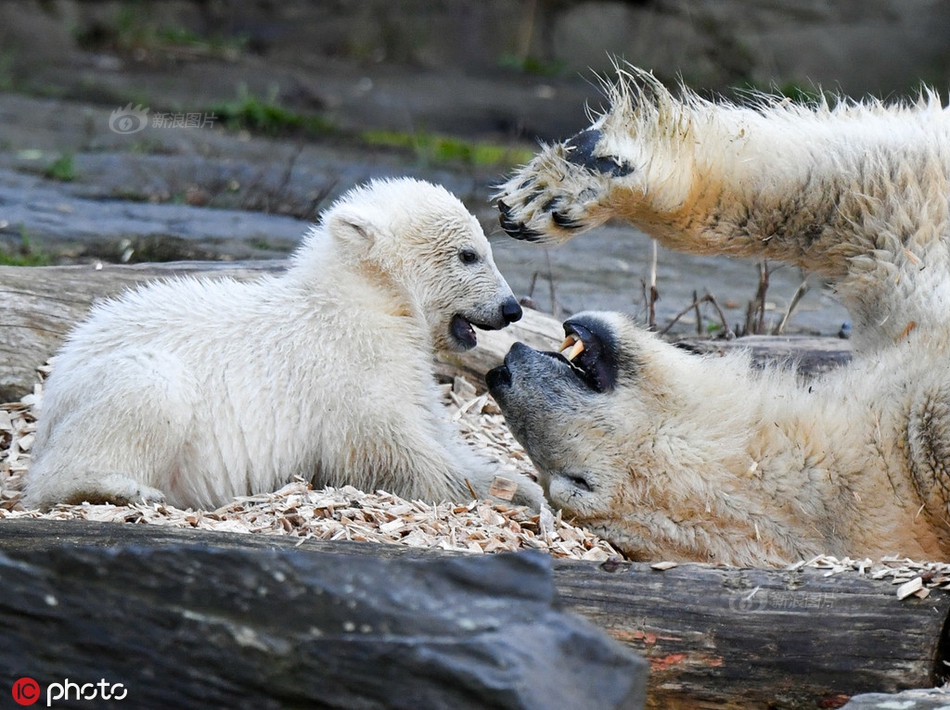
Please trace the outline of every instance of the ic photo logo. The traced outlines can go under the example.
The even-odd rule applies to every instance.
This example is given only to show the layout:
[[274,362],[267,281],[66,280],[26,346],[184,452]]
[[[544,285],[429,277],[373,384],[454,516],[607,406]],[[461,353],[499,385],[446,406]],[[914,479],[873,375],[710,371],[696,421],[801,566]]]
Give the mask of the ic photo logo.
[[[112,700],[121,701],[127,697],[128,692],[122,683],[111,683],[103,678],[96,682],[89,682],[83,683],[71,681],[67,677],[61,682],[50,683],[46,689],[46,707],[52,707],[55,701],[83,701]],[[36,703],[42,695],[42,689],[37,681],[29,677],[21,677],[12,686],[12,696],[15,702],[22,706],[30,706]]]
[[113,110],[110,116],[109,123],[109,127],[113,132],[124,135],[132,134],[143,130],[148,124],[148,115],[149,108],[144,108],[140,104],[133,108],[131,102],[123,108]]
[[26,706],[34,704],[39,698],[41,693],[41,689],[39,685],[34,679],[27,677],[22,677],[15,682],[12,689],[12,694],[13,698],[19,705]]

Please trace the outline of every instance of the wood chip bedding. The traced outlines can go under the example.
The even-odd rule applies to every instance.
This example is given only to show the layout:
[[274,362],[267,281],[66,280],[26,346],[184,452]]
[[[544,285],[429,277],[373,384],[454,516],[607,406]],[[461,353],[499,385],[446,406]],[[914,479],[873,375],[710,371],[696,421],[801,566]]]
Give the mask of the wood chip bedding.
[[[596,561],[622,557],[609,543],[551,513],[536,515],[524,508],[473,500],[454,504],[408,501],[385,492],[368,493],[349,487],[314,490],[305,481],[293,481],[275,492],[243,497],[212,511],[181,509],[166,505],[60,505],[47,512],[23,509],[19,502],[21,483],[28,468],[43,386],[41,382],[19,402],[0,404],[0,518],[81,519],[104,522],[140,523],[257,534],[288,535],[326,540],[349,540],[482,553],[528,549],[544,550],[557,557]],[[533,474],[533,465],[507,428],[499,409],[488,394],[478,394],[473,384],[458,376],[453,383],[441,386],[444,403],[467,442],[497,458],[503,469]],[[877,579],[888,579],[895,585],[898,598],[925,598],[933,588],[950,589],[950,563],[920,562],[898,557],[856,560],[823,555],[791,565],[790,571],[806,566],[826,570],[827,577],[850,570]],[[654,565],[659,570],[675,567],[675,563]],[[44,366],[41,376],[50,370]]]
[[[386,492],[366,493],[352,487],[313,489],[304,481],[295,481],[272,493],[241,497],[213,511],[180,509],[167,505],[60,505],[47,512],[24,510],[20,502],[20,487],[28,469],[38,410],[42,402],[42,382],[20,402],[0,404],[0,518],[86,519],[94,521],[140,523],[247,533],[291,535],[328,540],[355,540],[480,553],[526,549],[543,549],[554,556],[597,561],[619,556],[609,543],[547,512],[538,516],[525,508],[474,500],[455,504],[408,501]],[[503,470],[533,473],[533,466],[506,427],[500,411],[488,394],[478,395],[472,384],[460,377],[440,388],[449,415],[469,443],[497,458]]]

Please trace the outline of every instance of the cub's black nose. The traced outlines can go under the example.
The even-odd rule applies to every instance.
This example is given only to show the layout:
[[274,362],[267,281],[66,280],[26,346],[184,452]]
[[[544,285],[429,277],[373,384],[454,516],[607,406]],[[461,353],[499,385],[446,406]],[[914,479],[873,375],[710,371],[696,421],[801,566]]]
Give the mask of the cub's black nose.
[[523,314],[523,310],[517,300],[511,297],[506,300],[502,306],[502,315],[506,324],[512,323],[521,319]]

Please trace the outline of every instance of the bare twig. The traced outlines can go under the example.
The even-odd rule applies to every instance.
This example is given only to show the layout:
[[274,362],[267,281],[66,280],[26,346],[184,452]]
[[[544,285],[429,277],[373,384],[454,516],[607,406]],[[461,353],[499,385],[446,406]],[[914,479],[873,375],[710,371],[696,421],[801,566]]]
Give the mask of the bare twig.
[[792,313],[809,289],[808,280],[804,280],[797,288],[791,299],[784,315],[779,323],[773,331],[772,335],[778,335],[782,334],[787,323]]
[[679,320],[684,315],[695,307],[696,307],[699,301],[695,301],[679,312],[672,319],[659,333],[659,335],[666,335],[671,329]]
[[531,278],[527,295],[530,299],[534,300],[534,292],[539,273],[538,271],[534,271]]
[[758,334],[764,333],[765,329],[766,299],[767,292],[769,285],[769,277],[770,273],[767,261],[763,260],[759,266],[759,283],[756,298],[758,305],[758,319],[755,332]]
[[649,284],[650,286],[648,304],[648,325],[650,330],[656,330],[656,320],[655,307],[656,303],[659,299],[657,285],[658,246],[656,240],[651,240],[652,246],[652,252],[650,268],[650,279]]
[[693,289],[693,299],[695,311],[696,323],[697,336],[702,337],[704,334],[702,324],[702,315],[699,306],[700,302],[698,296],[697,291]]
[[767,261],[762,261],[757,265],[759,276],[757,290],[754,298],[749,303],[746,312],[746,320],[744,334],[761,334],[765,331],[766,296],[769,285],[769,277],[770,273]]
[[723,333],[723,337],[728,340],[734,339],[736,335],[729,326],[725,315],[715,298],[710,294],[708,292],[704,298],[714,307],[719,317],[722,327]]
[[[556,294],[556,283],[554,276],[549,254],[546,253],[547,264],[548,268],[546,277],[549,283],[550,312],[555,318],[559,318],[559,311],[564,310],[559,307]],[[534,271],[532,274],[527,294],[527,300],[532,308],[536,308],[535,301],[535,291],[538,280],[543,274],[539,271]]]
[[724,338],[731,339],[735,337],[735,333],[729,328],[724,314],[714,296],[708,293],[698,299],[694,291],[694,301],[675,315],[673,319],[659,332],[659,336],[667,334],[683,315],[695,308],[699,314],[699,305],[703,303],[711,303],[716,310],[723,328]]

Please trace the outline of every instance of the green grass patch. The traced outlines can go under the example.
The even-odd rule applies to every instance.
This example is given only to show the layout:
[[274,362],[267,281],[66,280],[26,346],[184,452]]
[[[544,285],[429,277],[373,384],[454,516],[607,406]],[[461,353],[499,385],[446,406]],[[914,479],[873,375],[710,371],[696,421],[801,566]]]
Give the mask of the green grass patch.
[[227,129],[241,129],[274,137],[292,134],[305,134],[313,136],[323,136],[334,133],[336,130],[332,123],[321,117],[304,115],[285,108],[276,99],[277,91],[272,89],[268,98],[261,98],[248,92],[247,87],[241,87],[235,100],[212,105],[206,110],[218,118]]
[[359,135],[366,145],[412,150],[419,159],[428,164],[461,164],[479,167],[512,167],[529,161],[534,155],[532,151],[526,149],[484,142],[470,141],[456,137],[422,132],[413,133],[379,130],[368,130]]
[[20,230],[20,243],[12,248],[0,242],[0,265],[11,266],[43,266],[51,264],[51,257],[33,244],[26,229],[21,225]]
[[73,156],[67,153],[61,155],[56,159],[44,170],[43,175],[47,178],[67,182],[73,181],[76,177],[76,173]]
[[130,54],[140,59],[147,55],[174,54],[188,54],[219,57],[231,60],[237,59],[246,47],[248,38],[245,34],[229,35],[213,34],[206,36],[182,26],[158,24],[150,15],[148,3],[126,2],[115,10],[111,16],[90,23],[76,29],[74,33],[79,46],[87,50],[98,51],[106,50]]
[[767,86],[748,81],[734,91],[741,96],[751,93],[760,93],[775,96],[785,97],[794,103],[808,105],[820,102],[823,97],[834,103],[836,97],[833,93],[820,90],[818,87],[803,85],[796,82],[788,82],[780,86],[773,84]]
[[263,98],[250,92],[242,85],[235,100],[213,104],[205,110],[210,114],[214,114],[221,125],[232,130],[243,130],[272,137],[303,135],[316,138],[332,136],[347,140],[354,140],[368,147],[383,147],[410,151],[422,162],[433,165],[446,164],[504,168],[516,166],[529,161],[535,153],[528,149],[425,132],[412,133],[383,130],[367,130],[355,134],[338,129],[331,121],[319,116],[301,114],[285,107],[278,102],[276,88],[272,88],[267,97]]
[[565,62],[557,60],[549,61],[530,56],[520,57],[513,54],[503,54],[498,60],[499,66],[529,75],[553,77],[562,75],[566,72],[567,66]]

